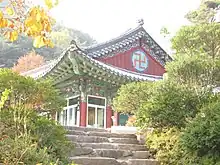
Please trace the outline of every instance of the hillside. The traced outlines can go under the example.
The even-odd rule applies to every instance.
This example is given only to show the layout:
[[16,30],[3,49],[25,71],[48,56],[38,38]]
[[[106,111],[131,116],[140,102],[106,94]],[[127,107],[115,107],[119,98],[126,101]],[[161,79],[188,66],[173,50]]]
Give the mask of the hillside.
[[34,49],[36,52],[43,56],[46,60],[50,60],[55,58],[60,55],[60,54],[64,48],[68,47],[69,44],[72,39],[73,41],[73,39],[77,41],[79,45],[86,46],[88,46],[95,43],[96,41],[91,37],[89,35],[78,30],[67,28],[59,24],[55,26],[52,34],[52,38],[55,44],[55,48],[49,48],[45,47],[37,49],[33,47],[33,40],[25,36],[21,36],[16,42],[12,43],[10,43],[6,41],[2,38],[0,38],[0,67],[12,67],[16,62],[20,56],[22,56],[27,53]]

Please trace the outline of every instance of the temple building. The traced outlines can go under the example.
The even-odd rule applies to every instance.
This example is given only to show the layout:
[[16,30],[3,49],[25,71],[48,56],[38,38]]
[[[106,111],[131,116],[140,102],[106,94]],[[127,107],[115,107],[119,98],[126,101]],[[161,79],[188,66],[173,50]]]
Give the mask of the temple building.
[[67,104],[63,111],[56,114],[56,120],[66,126],[77,126],[103,128],[109,128],[113,125],[120,125],[120,117],[122,121],[123,116],[113,111],[111,104],[113,99],[121,85],[137,81],[155,81],[163,79],[163,74],[166,72],[164,66],[166,62],[172,60],[172,59],[154,40],[145,30],[143,27],[143,20],[141,20],[137,28],[130,30],[118,37],[109,41],[86,48],[79,48],[73,40],[69,46],[60,56],[60,57],[36,69],[23,73],[24,76],[30,76],[34,78],[54,78],[54,85],[59,88],[66,95]]

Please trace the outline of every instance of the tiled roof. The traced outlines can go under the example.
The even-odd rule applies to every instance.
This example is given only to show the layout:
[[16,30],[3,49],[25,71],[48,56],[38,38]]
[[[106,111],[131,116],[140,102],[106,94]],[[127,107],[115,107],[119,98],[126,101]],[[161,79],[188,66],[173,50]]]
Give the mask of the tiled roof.
[[[118,37],[103,43],[94,45],[85,49],[85,50],[90,57],[95,58],[105,57],[111,55],[111,53],[115,51],[116,50],[121,49],[132,43],[137,41],[140,39],[144,39],[151,48],[154,58],[156,57],[154,56],[159,56],[156,58],[160,58],[163,59],[165,55],[170,61],[172,59],[153,39],[146,31],[142,26],[138,26],[138,27],[125,33]],[[164,65],[164,62],[161,64]],[[158,62],[162,63],[159,61],[158,61]]]
[[57,59],[36,69],[26,72],[21,74],[25,76],[30,76],[34,78],[38,78],[47,76],[51,72],[59,66],[59,65],[67,56],[68,52],[73,51],[73,47],[74,47],[74,51],[76,51],[78,55],[76,58],[78,58],[82,60],[84,60],[102,69],[107,71],[111,74],[115,74],[115,75],[123,77],[130,80],[137,81],[144,80],[153,81],[157,80],[162,79],[162,76],[157,76],[137,73],[106,64],[97,60],[98,57],[108,56],[110,54],[109,53],[113,52],[118,49],[121,49],[134,42],[135,42],[141,38],[143,39],[150,44],[153,44],[151,52],[152,51],[151,55],[157,60],[161,63],[164,64],[164,62],[162,58],[162,56],[168,56],[166,57],[170,59],[172,58],[168,55],[166,53],[152,38],[145,30],[142,26],[140,26],[136,28],[132,30],[131,30],[120,36],[107,42],[88,47],[82,50],[77,47],[77,45],[72,45],[63,52],[61,56]]

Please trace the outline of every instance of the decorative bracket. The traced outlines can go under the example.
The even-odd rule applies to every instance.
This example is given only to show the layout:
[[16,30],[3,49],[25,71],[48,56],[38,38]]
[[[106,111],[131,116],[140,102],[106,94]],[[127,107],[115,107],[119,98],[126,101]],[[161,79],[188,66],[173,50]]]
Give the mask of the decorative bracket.
[[68,53],[68,57],[70,61],[72,64],[73,70],[75,74],[80,75],[79,68],[79,67],[75,58],[73,57],[71,57],[71,53],[73,53],[69,51]]
[[87,94],[88,90],[87,81],[82,79],[81,79],[79,83],[79,90],[81,94],[81,100],[82,102],[86,102],[87,100]]

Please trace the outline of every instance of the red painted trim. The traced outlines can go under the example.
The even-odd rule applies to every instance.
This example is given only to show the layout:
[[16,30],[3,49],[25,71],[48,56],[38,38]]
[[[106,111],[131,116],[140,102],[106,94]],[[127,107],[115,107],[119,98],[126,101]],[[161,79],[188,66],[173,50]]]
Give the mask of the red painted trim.
[[112,118],[113,112],[111,106],[107,105],[106,110],[106,128],[111,128],[112,124]]
[[[157,61],[156,61],[154,57],[150,55],[150,52],[144,48],[139,46],[135,47],[130,49],[130,50],[116,54],[110,57],[103,57],[96,59],[104,63],[111,65],[127,70],[139,73],[161,76],[164,74],[165,70],[165,68]],[[138,50],[143,51],[146,55],[148,59],[148,65],[147,69],[142,72],[137,71],[134,66],[134,62],[132,60],[132,56],[135,51],[137,51]]]
[[139,47],[139,49],[143,50],[148,56],[148,58],[150,58],[155,62],[163,69],[165,69],[165,67],[160,64],[155,58],[151,56],[149,52],[142,47]]
[[86,127],[87,123],[86,121],[87,117],[87,103],[85,102],[80,102],[80,126],[85,127]]

